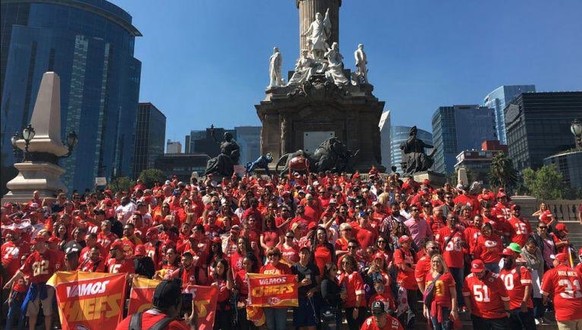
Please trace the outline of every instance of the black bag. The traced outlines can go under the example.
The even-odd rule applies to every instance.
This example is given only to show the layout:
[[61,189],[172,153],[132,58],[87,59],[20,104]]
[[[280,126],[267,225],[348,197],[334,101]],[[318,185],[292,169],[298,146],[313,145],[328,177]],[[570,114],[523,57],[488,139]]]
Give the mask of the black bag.
[[[142,330],[142,314],[143,313],[140,312],[133,314],[130,320],[129,330]],[[168,317],[165,317],[159,321],[152,326],[149,330],[162,330],[166,328],[172,320],[172,319]]]

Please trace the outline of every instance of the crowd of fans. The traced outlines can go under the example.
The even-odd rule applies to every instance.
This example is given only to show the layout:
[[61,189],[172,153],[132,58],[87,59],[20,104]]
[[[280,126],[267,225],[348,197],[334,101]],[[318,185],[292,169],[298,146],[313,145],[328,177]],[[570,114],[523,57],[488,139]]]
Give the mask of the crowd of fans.
[[[235,176],[216,181],[211,176],[186,183],[175,178],[148,188],[140,181],[129,191],[113,192],[109,190],[67,196],[61,192],[56,199],[40,199],[37,193],[25,204],[7,203],[2,206],[2,270],[4,289],[9,290],[5,329],[34,328],[41,310],[46,330],[58,324],[53,287],[44,285],[54,272],[61,270],[120,273],[163,280],[180,279],[183,293],[192,285],[217,285],[219,290],[214,329],[256,329],[256,325],[247,319],[248,273],[297,274],[299,307],[293,307],[293,325],[299,329],[338,328],[345,321],[350,329],[411,329],[420,321],[430,322],[434,329],[451,329],[459,325],[461,315],[466,315],[475,329],[531,329],[548,321],[543,313],[551,309],[562,330],[582,327],[582,274],[579,267],[574,268],[567,227],[542,204],[535,215],[540,220],[535,227],[522,215],[520,206],[512,202],[503,190],[491,191],[485,188],[444,185],[436,188],[428,181],[416,182],[411,178],[380,174],[373,167],[368,174],[294,174],[288,177]],[[287,308],[264,308],[267,329],[287,329]]]

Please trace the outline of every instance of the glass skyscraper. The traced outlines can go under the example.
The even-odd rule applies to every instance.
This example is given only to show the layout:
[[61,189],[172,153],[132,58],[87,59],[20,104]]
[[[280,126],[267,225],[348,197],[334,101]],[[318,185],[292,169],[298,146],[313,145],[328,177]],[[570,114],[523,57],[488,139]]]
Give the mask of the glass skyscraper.
[[435,172],[444,173],[451,173],[457,160],[456,157],[461,151],[468,150],[481,150],[481,143],[485,140],[497,140],[495,133],[495,126],[494,113],[492,109],[475,105],[455,105],[439,107],[435,112],[432,119],[433,133],[433,140],[436,151],[434,157],[435,161],[433,168]]
[[484,99],[483,106],[494,109],[495,118],[495,126],[497,137],[502,144],[507,144],[506,128],[505,121],[504,110],[507,104],[523,93],[536,91],[535,85],[511,85],[505,86],[505,85],[497,88],[487,95]]
[[135,135],[135,150],[133,164],[133,172],[136,179],[144,169],[155,168],[155,162],[157,158],[164,155],[164,146],[166,135],[166,116],[156,107],[152,103],[147,102],[143,103],[139,103]]
[[136,116],[140,84],[141,62],[133,57],[135,37],[142,35],[132,24],[130,14],[105,0],[35,0],[27,1],[3,0],[1,4],[1,120],[1,133],[2,167],[14,164],[10,137],[29,123],[42,76],[46,71],[55,71],[61,78],[61,119],[62,135],[74,130],[79,135],[79,142],[71,157],[61,161],[61,166],[66,169],[63,179],[69,189],[93,188],[95,176],[131,176]]

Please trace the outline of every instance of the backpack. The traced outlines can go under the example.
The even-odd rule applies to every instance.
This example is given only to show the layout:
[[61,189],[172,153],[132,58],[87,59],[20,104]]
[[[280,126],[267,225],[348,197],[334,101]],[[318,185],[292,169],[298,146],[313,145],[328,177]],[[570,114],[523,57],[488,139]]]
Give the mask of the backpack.
[[[142,312],[138,312],[138,313],[133,314],[130,320],[129,330],[142,330]],[[166,328],[172,320],[172,319],[168,317],[164,317],[164,318],[155,323],[149,330],[162,330]]]

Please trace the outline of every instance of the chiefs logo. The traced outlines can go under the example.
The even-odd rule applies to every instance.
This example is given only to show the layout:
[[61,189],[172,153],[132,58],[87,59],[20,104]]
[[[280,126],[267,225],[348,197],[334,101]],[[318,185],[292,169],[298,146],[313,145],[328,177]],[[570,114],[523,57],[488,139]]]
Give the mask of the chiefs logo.
[[267,303],[270,305],[278,305],[281,301],[281,299],[277,297],[269,297]]
[[486,240],[484,244],[486,248],[493,248],[497,246],[497,242],[495,241]]

